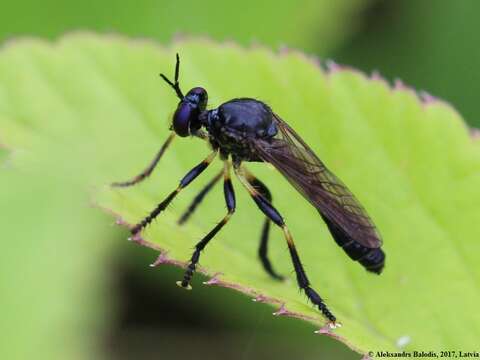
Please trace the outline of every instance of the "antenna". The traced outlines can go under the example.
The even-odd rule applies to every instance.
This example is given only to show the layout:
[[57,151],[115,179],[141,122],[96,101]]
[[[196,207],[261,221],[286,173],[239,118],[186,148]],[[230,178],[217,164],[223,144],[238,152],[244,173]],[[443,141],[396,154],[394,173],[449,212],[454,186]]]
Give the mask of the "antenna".
[[165,75],[161,73],[160,75],[164,81],[168,83],[175,91],[180,100],[184,100],[184,96],[180,88],[178,79],[179,77],[179,73],[180,61],[178,53],[176,55],[175,77],[175,81],[174,83],[168,79]]

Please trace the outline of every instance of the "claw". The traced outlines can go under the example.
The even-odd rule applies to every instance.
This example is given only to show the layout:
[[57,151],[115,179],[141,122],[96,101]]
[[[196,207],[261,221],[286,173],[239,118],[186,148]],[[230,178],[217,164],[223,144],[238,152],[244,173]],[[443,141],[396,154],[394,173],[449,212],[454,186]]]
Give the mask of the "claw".
[[183,286],[182,283],[182,281],[178,281],[176,282],[177,286],[178,286],[186,290],[192,290],[192,288],[190,284],[186,285],[188,286]]
[[330,329],[334,329],[342,327],[342,324],[340,322],[336,322],[336,321],[334,322],[329,322],[328,325]]

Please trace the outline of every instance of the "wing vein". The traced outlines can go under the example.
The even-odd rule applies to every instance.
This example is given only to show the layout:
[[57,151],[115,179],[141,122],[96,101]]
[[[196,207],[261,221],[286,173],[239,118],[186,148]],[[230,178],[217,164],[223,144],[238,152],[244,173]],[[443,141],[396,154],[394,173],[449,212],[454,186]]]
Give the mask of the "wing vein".
[[275,137],[269,141],[259,140],[254,141],[251,145],[256,151],[262,160],[270,163],[281,172],[292,185],[325,217],[339,227],[353,240],[366,247],[377,248],[382,244],[380,236],[375,226],[364,208],[346,186],[331,172],[327,168],[302,139],[281,118],[274,114],[274,120],[279,131]]

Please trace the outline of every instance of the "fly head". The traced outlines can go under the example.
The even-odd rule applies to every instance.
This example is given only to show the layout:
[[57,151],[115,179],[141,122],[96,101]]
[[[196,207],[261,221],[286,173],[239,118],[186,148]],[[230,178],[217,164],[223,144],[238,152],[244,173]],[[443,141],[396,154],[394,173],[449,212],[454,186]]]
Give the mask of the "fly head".
[[179,56],[177,53],[176,58],[175,77],[173,82],[167,78],[164,74],[160,74],[163,80],[173,88],[177,95],[180,101],[174,114],[172,122],[172,127],[176,134],[182,137],[190,135],[201,128],[201,123],[199,118],[200,114],[206,110],[208,99],[207,91],[201,87],[197,87],[193,88],[184,96],[179,84],[179,69],[180,63]]

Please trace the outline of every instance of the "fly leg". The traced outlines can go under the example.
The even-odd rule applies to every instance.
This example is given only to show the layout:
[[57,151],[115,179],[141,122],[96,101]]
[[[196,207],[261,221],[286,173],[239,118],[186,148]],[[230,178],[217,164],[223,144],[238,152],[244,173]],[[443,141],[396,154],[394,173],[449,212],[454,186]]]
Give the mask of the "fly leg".
[[149,176],[153,171],[166,150],[171,143],[175,136],[175,132],[171,132],[170,136],[169,136],[156,155],[147,168],[146,168],[139,174],[130,180],[122,182],[115,182],[110,185],[113,187],[126,187],[134,185],[140,182]]
[[166,199],[159,204],[157,206],[149,215],[131,229],[131,234],[135,235],[138,233],[155,219],[170,203],[176,196],[179,192],[189,184],[199,175],[204,171],[213,160],[216,155],[217,151],[214,151],[205,159],[191,170],[183,177],[178,186],[174,191],[170,193]]
[[[261,233],[260,244],[258,251],[258,255],[261,261],[263,267],[268,274],[273,278],[277,280],[284,280],[283,276],[279,275],[273,268],[271,263],[268,257],[268,245],[270,226],[271,221],[269,217],[266,216]],[[256,191],[262,195],[268,202],[272,203],[272,197],[271,193],[265,184],[245,169],[246,178]]]
[[281,215],[262,194],[257,191],[250,183],[247,178],[245,170],[238,165],[235,168],[235,172],[241,182],[250,194],[260,210],[278,226],[282,229],[287,243],[297,279],[298,286],[303,290],[311,302],[316,305],[325,317],[335,326],[336,318],[330,311],[323,300],[315,290],[311,288],[309,280],[302,265],[292,237]]
[[236,205],[235,196],[230,176],[230,164],[225,160],[223,173],[224,177],[224,194],[228,212],[224,217],[201,241],[196,244],[195,249],[183,277],[182,281],[178,281],[177,285],[190,290],[191,289],[190,282],[199,260],[201,252],[209,242],[228,222],[235,210]]
[[196,209],[197,207],[208,193],[220,179],[222,176],[224,171],[222,170],[208,183],[207,183],[204,187],[195,197],[192,202],[187,209],[182,215],[179,219],[178,222],[179,225],[183,225],[190,217]]

